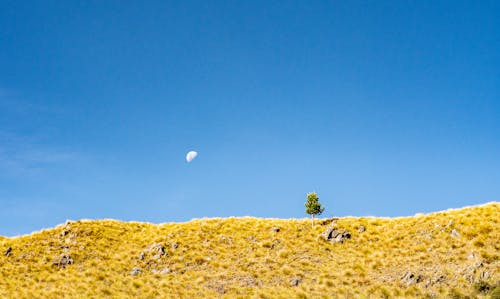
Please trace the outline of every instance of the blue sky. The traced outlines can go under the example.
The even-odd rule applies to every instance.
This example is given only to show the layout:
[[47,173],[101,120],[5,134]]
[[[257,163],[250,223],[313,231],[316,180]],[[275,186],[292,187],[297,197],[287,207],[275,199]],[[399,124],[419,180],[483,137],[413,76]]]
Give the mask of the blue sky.
[[[22,234],[61,223],[67,219],[106,218],[159,222],[180,221],[207,216],[303,217],[306,193],[316,191],[326,208],[323,216],[362,215],[399,216],[495,201],[500,199],[500,2],[496,1],[266,1],[175,1],[84,1],[0,1],[0,235]],[[191,164],[183,159],[190,149],[200,153]]]

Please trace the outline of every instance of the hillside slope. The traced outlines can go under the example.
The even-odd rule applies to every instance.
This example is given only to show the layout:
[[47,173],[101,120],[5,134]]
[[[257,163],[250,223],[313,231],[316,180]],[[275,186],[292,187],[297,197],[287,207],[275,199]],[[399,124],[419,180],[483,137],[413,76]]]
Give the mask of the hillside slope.
[[193,220],[185,223],[149,224],[109,220],[68,222],[55,228],[15,238],[0,238],[0,298],[262,298],[378,298],[441,297],[466,295],[488,298],[499,281],[500,233],[500,203],[492,203],[485,205],[403,218],[374,218],[370,217],[318,220],[313,229],[309,220],[290,220],[239,218]]

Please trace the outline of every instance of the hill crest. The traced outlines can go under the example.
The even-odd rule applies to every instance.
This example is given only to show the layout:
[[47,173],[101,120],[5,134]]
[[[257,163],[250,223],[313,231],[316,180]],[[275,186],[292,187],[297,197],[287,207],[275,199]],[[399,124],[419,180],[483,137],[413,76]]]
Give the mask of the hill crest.
[[318,219],[313,228],[309,219],[272,219],[248,217],[213,218],[194,219],[188,222],[155,224],[140,222],[123,222],[116,220],[89,220],[69,221],[54,228],[12,238],[0,238],[0,276],[5,278],[0,281],[0,298],[76,298],[80,297],[141,298],[225,297],[230,298],[336,298],[356,298],[364,296],[384,297],[441,297],[456,294],[485,297],[498,285],[499,277],[500,203],[494,202],[488,204],[407,217],[390,218],[368,217],[344,217],[336,219]]

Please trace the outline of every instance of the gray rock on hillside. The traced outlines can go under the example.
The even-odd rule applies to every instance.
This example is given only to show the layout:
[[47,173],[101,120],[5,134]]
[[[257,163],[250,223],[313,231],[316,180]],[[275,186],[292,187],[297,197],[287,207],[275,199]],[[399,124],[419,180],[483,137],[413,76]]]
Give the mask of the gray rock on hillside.
[[171,246],[171,249],[174,250],[175,250],[179,247],[179,243],[177,242],[173,242]]
[[153,271],[150,271],[154,274],[160,274],[164,275],[165,274],[169,274],[171,272],[169,268],[167,267],[164,268],[160,270],[156,269],[151,270]]
[[329,241],[331,239],[332,233],[335,230],[331,227],[330,227],[326,229],[320,236],[327,241]]
[[158,243],[153,243],[155,244],[150,245],[148,250],[149,252],[154,254],[153,258],[155,259],[159,259],[163,256],[166,255],[166,251],[164,246],[162,244]]
[[293,277],[295,278],[291,279],[290,284],[290,286],[294,286],[293,287],[297,286],[301,283],[302,279],[301,277]]
[[460,235],[458,231],[454,229],[451,231],[451,236],[455,238],[456,238],[460,237]]
[[325,240],[334,243],[342,243],[346,240],[351,238],[351,234],[347,230],[341,229],[335,229],[331,227],[326,230],[321,235]]
[[54,266],[56,266],[64,268],[69,265],[73,264],[74,262],[74,260],[67,254],[63,254],[62,256],[56,259],[53,263]]
[[142,273],[142,270],[138,267],[134,267],[131,272],[130,274],[133,276],[136,276]]
[[417,275],[411,272],[407,272],[401,277],[401,281],[407,286],[411,286],[410,285],[416,284],[422,281],[423,279],[422,275],[419,274]]
[[10,256],[10,255],[12,251],[12,247],[8,247],[4,253],[5,256]]
[[444,282],[446,278],[446,276],[442,274],[440,275],[435,275],[434,280],[434,284],[440,284]]

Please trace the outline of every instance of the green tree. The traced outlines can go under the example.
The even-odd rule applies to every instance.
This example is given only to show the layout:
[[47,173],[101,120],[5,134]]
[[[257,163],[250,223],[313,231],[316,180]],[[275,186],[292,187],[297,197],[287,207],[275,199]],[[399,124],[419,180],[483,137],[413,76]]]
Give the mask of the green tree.
[[322,214],[325,208],[319,203],[319,199],[316,193],[314,192],[310,192],[312,193],[307,194],[307,200],[305,204],[307,214],[311,215],[312,225],[313,227],[314,225],[314,219],[315,215],[319,215]]

